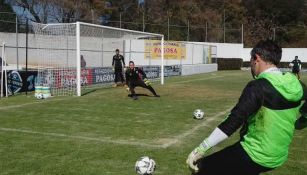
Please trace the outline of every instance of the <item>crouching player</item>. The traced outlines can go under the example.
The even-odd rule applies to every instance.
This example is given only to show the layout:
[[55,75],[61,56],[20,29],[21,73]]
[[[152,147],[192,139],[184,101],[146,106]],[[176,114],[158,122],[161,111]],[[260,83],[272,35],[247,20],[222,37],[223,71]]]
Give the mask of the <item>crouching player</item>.
[[129,64],[129,68],[127,69],[125,74],[126,78],[126,85],[128,85],[128,90],[132,93],[129,95],[132,99],[137,100],[137,96],[134,89],[135,89],[135,87],[139,86],[143,88],[145,88],[151,91],[151,92],[155,97],[159,97],[161,96],[157,95],[155,91],[150,84],[150,81],[148,80],[144,71],[136,67],[135,66],[133,61],[130,61]]
[[[249,82],[243,91],[239,100],[226,119],[218,125],[210,135],[197,147],[188,156],[187,163],[194,174],[201,175],[256,175],[271,170],[280,166],[287,161],[289,148],[294,132],[295,122],[299,114],[299,110],[304,113],[306,105],[301,108],[301,101],[305,100],[303,87],[300,83],[296,76],[290,73],[282,73],[277,67],[280,61],[282,54],[281,48],[272,41],[269,40],[265,41],[261,41],[252,49],[250,62],[251,68],[251,72],[255,80]],[[229,137],[241,126],[241,139],[233,145],[205,157],[207,151],[211,148]]]

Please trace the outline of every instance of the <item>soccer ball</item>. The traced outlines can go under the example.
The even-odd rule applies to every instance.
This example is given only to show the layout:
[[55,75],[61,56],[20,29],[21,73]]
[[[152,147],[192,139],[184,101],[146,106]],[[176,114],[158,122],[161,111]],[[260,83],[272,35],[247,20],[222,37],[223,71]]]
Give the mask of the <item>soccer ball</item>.
[[193,114],[194,118],[197,119],[203,119],[204,117],[204,111],[203,111],[200,109],[196,109]]
[[37,99],[44,99],[44,95],[42,93],[38,93],[36,96]]
[[135,169],[137,173],[137,174],[142,175],[150,175],[154,173],[156,166],[156,165],[155,161],[147,156],[144,156],[137,160],[135,165]]

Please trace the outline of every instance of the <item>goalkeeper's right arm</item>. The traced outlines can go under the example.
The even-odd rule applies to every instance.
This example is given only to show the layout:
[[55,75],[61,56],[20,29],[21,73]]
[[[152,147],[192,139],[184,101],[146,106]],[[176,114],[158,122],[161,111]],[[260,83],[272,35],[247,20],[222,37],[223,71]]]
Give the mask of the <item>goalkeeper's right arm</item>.
[[197,161],[205,156],[205,153],[212,147],[216,145],[222,141],[228,138],[228,136],[222,131],[218,128],[214,128],[216,129],[197,147],[190,153],[186,161],[186,162],[190,169],[194,172],[198,172],[199,170],[199,169],[196,164]]

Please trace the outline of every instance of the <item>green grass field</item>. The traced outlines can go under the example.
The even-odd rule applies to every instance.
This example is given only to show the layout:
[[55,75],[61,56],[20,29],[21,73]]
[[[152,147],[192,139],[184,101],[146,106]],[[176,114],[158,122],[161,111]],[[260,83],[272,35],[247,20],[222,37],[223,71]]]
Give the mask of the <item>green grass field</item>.
[[[189,152],[204,139],[227,114],[235,104],[244,86],[251,78],[249,71],[221,71],[212,73],[181,77],[175,77],[167,79],[165,85],[154,84],[153,86],[161,96],[160,98],[142,96],[136,101],[129,99],[127,93],[123,87],[98,89],[81,97],[56,97],[43,100],[37,100],[31,95],[21,95],[0,100],[0,174],[25,175],[65,175],[69,174],[76,175],[135,175],[134,167],[135,161],[140,157],[146,155],[151,157],[157,162],[157,169],[155,174],[164,175],[188,175],[189,171],[186,166],[185,161]],[[296,131],[290,150],[289,159],[282,167],[265,174],[276,175],[307,175],[307,169],[307,129]],[[239,134],[234,134],[231,138],[211,149],[209,153],[217,151],[237,141]],[[202,108],[205,112],[205,120],[193,120],[192,113],[195,108]],[[137,93],[151,93],[137,87]],[[307,82],[307,74],[303,74],[302,80]]]

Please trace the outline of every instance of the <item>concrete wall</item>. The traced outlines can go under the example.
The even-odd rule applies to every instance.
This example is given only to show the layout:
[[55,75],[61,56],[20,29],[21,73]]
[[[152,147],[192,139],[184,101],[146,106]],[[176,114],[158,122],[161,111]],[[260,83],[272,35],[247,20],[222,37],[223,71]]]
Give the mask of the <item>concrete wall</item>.
[[[111,66],[113,56],[115,53],[114,51],[117,47],[125,57],[126,65],[129,60],[133,60],[138,65],[161,65],[161,59],[144,59],[144,52],[145,48],[143,40],[125,40],[103,39],[91,37],[81,37],[81,53],[87,61],[87,66],[91,67],[106,66]],[[198,42],[185,42],[186,46],[186,59],[165,59],[164,65],[174,65],[179,64],[186,65],[207,63],[206,49],[210,46],[212,47],[211,53],[214,57],[225,58],[241,58],[245,61],[249,61],[251,48],[244,48],[243,44],[218,43]],[[57,38],[53,37],[46,40],[54,40],[57,43],[50,46],[48,41],[45,42],[45,47],[55,47],[63,49],[62,51],[57,50],[53,51],[49,51],[49,54],[53,59],[54,64],[65,64],[69,66],[75,66],[76,59],[75,48],[75,40],[74,36],[64,38],[61,36]],[[25,48],[26,44],[25,34],[18,34],[18,49],[10,47],[6,47],[6,57],[10,66],[16,66],[17,62],[19,63],[20,67],[24,66],[26,62],[26,52]],[[297,55],[302,62],[307,62],[307,48],[283,48],[283,52],[282,61],[285,62],[291,61]],[[29,64],[33,65],[37,64],[41,59],[41,52],[39,55],[35,41],[37,38],[32,34],[28,34],[30,48],[28,51]],[[15,33],[0,33],[0,47],[4,41],[7,46],[16,46],[16,37]],[[2,49],[0,49],[0,57],[1,55]]]
[[[186,47],[186,58],[184,59],[165,59],[164,63],[165,65],[190,64],[200,64],[208,62],[207,55],[208,57],[207,49],[209,46],[208,44],[193,42],[187,42],[185,43]],[[145,59],[144,56],[144,52],[145,48],[144,44],[144,40],[127,40],[124,45],[125,51],[124,55],[126,63],[127,62],[131,60],[135,62],[135,64],[140,65],[161,65],[161,60],[160,58],[156,59]]]
[[[135,61],[136,65],[161,65],[161,58],[151,59],[146,59],[144,55],[145,53],[145,47],[144,40],[125,40],[110,38],[86,37],[81,37],[81,55],[83,55],[87,63],[87,67],[94,67],[111,66],[113,56],[115,53],[115,49],[119,49],[122,55],[124,55],[126,64],[131,60]],[[28,36],[28,65],[33,66],[40,64],[43,57],[48,58],[50,66],[65,66],[72,67],[76,66],[76,38],[73,36],[42,36],[30,34]],[[13,33],[0,33],[0,46],[4,41],[6,44],[6,57],[10,65],[15,65],[18,63],[20,67],[24,67],[26,63],[26,38],[25,34],[18,34],[18,49],[16,49],[16,35]],[[164,64],[166,65],[189,64],[200,64],[208,62],[208,54],[209,43],[185,42],[184,41],[186,49],[186,55],[185,59],[165,59]]]
[[217,71],[217,64],[199,64],[197,65],[182,65],[182,75],[190,75],[204,73]]
[[[214,45],[217,47],[217,57],[220,58],[242,58],[244,62],[245,61],[249,61],[250,59],[250,50],[251,52],[252,48],[244,48],[242,44],[219,43],[218,43],[204,43]],[[281,61],[284,62],[288,62],[293,60],[295,56],[298,56],[301,61],[303,62],[307,62],[307,48],[282,48],[282,57]]]
[[216,57],[221,58],[242,58],[242,54],[243,44],[227,43],[206,43],[205,41],[205,44],[213,45],[216,46]]
[[[283,48],[282,51],[282,57],[281,62],[289,62],[293,60],[295,56],[299,56],[297,57],[303,62],[307,62],[307,48]],[[252,49],[253,48],[244,48],[242,54],[243,61],[249,61],[250,59],[250,53]]]

